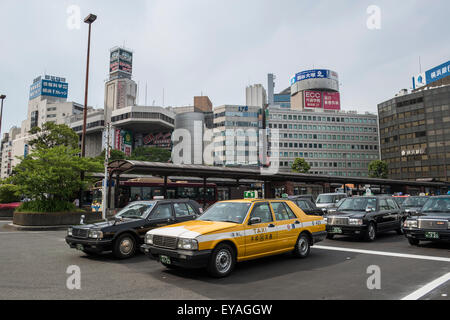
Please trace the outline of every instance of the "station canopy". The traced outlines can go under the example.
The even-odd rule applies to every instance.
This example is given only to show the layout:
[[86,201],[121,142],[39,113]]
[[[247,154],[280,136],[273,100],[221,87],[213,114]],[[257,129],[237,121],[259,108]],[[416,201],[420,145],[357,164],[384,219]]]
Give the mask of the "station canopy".
[[265,174],[265,170],[252,168],[232,167],[207,166],[203,165],[193,165],[138,161],[130,160],[119,160],[110,162],[108,166],[110,175],[135,174],[165,176],[196,177],[203,178],[220,178],[240,180],[247,179],[264,182],[284,182],[323,183],[355,184],[362,185],[393,185],[440,188],[448,188],[450,183],[444,182],[411,181],[373,178],[359,177],[345,177],[287,172],[279,172],[275,174]]

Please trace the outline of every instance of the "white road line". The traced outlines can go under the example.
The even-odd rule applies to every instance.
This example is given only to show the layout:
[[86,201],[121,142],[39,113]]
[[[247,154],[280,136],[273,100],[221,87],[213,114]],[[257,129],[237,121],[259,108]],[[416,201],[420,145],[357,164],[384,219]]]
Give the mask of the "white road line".
[[418,255],[410,254],[397,253],[391,252],[377,251],[357,249],[339,247],[323,246],[318,246],[316,245],[311,248],[326,250],[338,251],[351,252],[376,255],[389,256],[403,258],[405,258],[427,260],[435,261],[450,262],[450,258],[433,256]]
[[429,283],[405,297],[401,299],[404,300],[417,300],[435,289],[441,285],[445,283],[450,280],[450,272]]

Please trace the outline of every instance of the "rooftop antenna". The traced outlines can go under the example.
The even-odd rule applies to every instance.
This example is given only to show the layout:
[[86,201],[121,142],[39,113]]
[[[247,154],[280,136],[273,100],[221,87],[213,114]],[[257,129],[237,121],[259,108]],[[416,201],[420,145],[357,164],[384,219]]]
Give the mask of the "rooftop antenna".
[[147,82],[146,80],[145,93],[145,104],[147,107]]

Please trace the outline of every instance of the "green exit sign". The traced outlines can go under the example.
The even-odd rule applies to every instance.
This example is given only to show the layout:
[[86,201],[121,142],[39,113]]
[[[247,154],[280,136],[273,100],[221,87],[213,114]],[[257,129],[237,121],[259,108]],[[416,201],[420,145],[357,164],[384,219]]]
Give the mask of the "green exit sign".
[[258,198],[258,191],[244,191],[244,198],[247,199],[253,199]]

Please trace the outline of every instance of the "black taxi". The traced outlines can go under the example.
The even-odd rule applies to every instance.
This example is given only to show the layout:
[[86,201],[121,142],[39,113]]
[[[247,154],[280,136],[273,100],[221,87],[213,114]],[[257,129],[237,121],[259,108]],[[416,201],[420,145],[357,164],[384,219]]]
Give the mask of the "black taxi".
[[115,257],[122,259],[132,257],[138,249],[139,245],[143,243],[146,232],[152,229],[172,224],[191,220],[197,218],[201,213],[201,209],[198,203],[192,200],[186,199],[170,199],[166,200],[138,201],[130,203],[115,215],[113,219],[106,221],[92,224],[75,226],[68,228],[66,239],[67,244],[71,247],[82,251],[87,254],[91,254],[100,253],[106,251],[112,251]]
[[450,195],[445,196],[440,196],[430,197],[418,213],[410,216],[404,223],[404,232],[406,237],[411,245],[419,245],[420,241],[450,241]]

